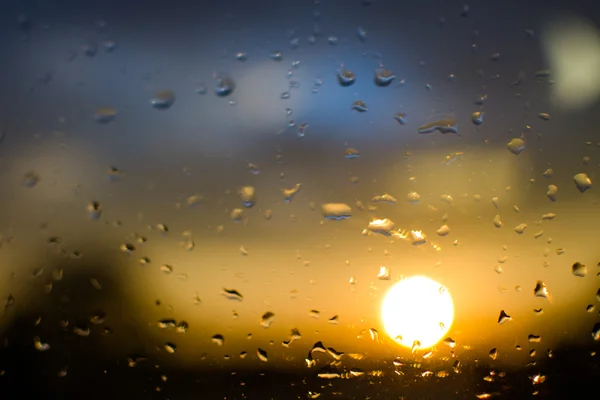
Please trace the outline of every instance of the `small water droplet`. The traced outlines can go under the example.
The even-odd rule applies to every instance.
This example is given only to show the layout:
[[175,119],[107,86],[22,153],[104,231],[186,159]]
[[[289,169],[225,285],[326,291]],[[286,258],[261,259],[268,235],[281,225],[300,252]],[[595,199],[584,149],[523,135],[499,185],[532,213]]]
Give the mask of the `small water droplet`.
[[535,287],[533,291],[535,297],[545,298],[548,299],[549,297],[549,293],[546,286],[544,282],[540,280],[538,280]]
[[375,74],[374,80],[376,85],[382,87],[389,86],[396,77],[396,75],[390,70],[383,67],[376,69]]
[[539,118],[543,120],[548,121],[552,118],[551,117],[548,113],[539,113],[538,115],[538,119]]
[[404,125],[405,125],[407,121],[406,118],[406,114],[404,113],[396,113],[394,116],[394,118],[399,124]]
[[216,334],[212,336],[211,341],[218,346],[222,346],[224,343],[224,339],[223,335],[219,334]]
[[283,55],[281,51],[272,51],[270,57],[273,60],[278,62],[283,60]]
[[532,334],[531,334],[529,335],[528,336],[528,341],[531,343],[540,343],[541,341],[541,336],[536,335]]
[[582,193],[584,193],[584,192],[592,187],[592,182],[588,175],[584,173],[577,173],[573,178],[575,184],[578,190]]
[[520,138],[514,138],[510,140],[510,141],[507,145],[507,149],[512,153],[516,155],[519,155],[525,148],[525,142]]
[[501,228],[503,224],[502,223],[501,218],[500,220],[500,215],[496,215],[493,220],[494,226],[497,228]]
[[584,277],[586,276],[588,271],[587,266],[579,262],[575,262],[572,267],[572,274],[577,277]]
[[254,187],[252,186],[242,186],[238,191],[238,193],[241,199],[244,206],[248,208],[250,208],[254,206],[256,202],[256,191]]
[[515,225],[514,231],[518,234],[523,234],[528,226],[527,224],[523,223],[516,226]]
[[420,203],[420,200],[421,196],[416,192],[409,192],[407,195],[407,201],[412,204],[416,204]]
[[99,219],[102,213],[102,207],[100,203],[96,201],[91,201],[87,206],[88,216],[89,214],[90,219],[96,220]]
[[322,204],[321,208],[324,219],[335,220],[340,220],[350,218],[352,215],[352,210],[350,206],[346,204],[342,203],[325,203],[327,204]]
[[337,45],[339,40],[338,37],[334,36],[329,36],[328,39],[328,43],[331,45]]
[[474,125],[480,125],[483,123],[484,113],[485,112],[479,111],[478,112],[474,112],[471,116],[471,120]]
[[257,351],[257,356],[260,361],[264,362],[268,362],[268,356],[266,351],[262,349],[258,348]]
[[302,185],[301,183],[297,183],[291,188],[286,189],[282,189],[282,192],[284,197],[284,201],[287,203],[291,202],[296,194],[301,190]]
[[423,134],[427,134],[432,133],[436,131],[443,134],[452,133],[458,134],[458,128],[455,119],[450,118],[446,119],[439,120],[423,125],[418,128],[418,133]]
[[167,342],[166,344],[165,342],[164,348],[168,353],[172,354],[176,352],[176,345],[172,343]]
[[50,350],[51,346],[47,343],[42,343],[40,338],[36,336],[34,339],[34,345],[35,349],[42,352],[45,351]]
[[382,234],[386,236],[390,236],[391,232],[394,227],[394,223],[388,218],[381,219],[375,219],[370,222],[369,223],[367,228],[368,232],[377,233]]
[[435,232],[440,236],[445,236],[449,234],[450,233],[450,229],[448,225],[443,225]]
[[40,177],[36,172],[32,171],[28,171],[28,172],[24,174],[23,179],[22,181],[24,186],[31,188],[37,185],[40,180]]
[[248,57],[247,53],[243,52],[239,52],[235,54],[237,55],[235,56],[238,61],[243,61],[241,62],[247,61]]
[[493,360],[496,360],[498,356],[498,352],[496,348],[492,348],[489,353],[489,357]]
[[351,85],[355,83],[356,79],[356,75],[353,72],[349,70],[344,68],[340,68],[337,72],[337,76],[339,84],[342,86],[346,87]]
[[546,195],[551,201],[555,202],[557,199],[556,194],[557,196],[558,188],[556,185],[550,184],[548,187]]
[[510,317],[504,310],[501,310],[498,320],[498,324],[501,325],[513,319]]
[[352,103],[352,109],[359,112],[366,112],[368,109],[366,105],[363,101],[359,100],[358,100]]
[[291,96],[289,91],[285,91],[287,92],[283,92],[280,96],[280,98],[286,100],[284,99],[289,99],[290,97]]
[[386,266],[380,266],[379,268],[379,272],[377,276],[377,279],[382,280],[389,280],[390,278],[390,271],[388,267]]
[[366,41],[368,36],[367,32],[364,28],[360,27],[357,30],[357,35],[360,40],[364,42],[365,41]]
[[123,252],[131,254],[132,253],[135,251],[135,246],[131,245],[133,244],[125,243],[120,246],[120,250]]
[[591,333],[594,340],[596,341],[600,341],[600,323],[596,323],[593,328]]
[[102,124],[106,124],[113,121],[117,116],[118,115],[118,111],[114,108],[108,107],[102,107],[98,109],[97,109],[94,114],[94,118],[98,123]]
[[97,51],[97,45],[92,43],[86,43],[81,46],[81,49],[84,54],[89,57],[93,57],[96,55]]
[[150,104],[157,109],[165,110],[171,107],[175,100],[175,93],[170,90],[162,90],[155,93],[154,97],[150,100]]
[[217,78],[216,80],[215,93],[218,97],[224,97],[228,96],[234,91],[235,87],[235,83],[231,79],[227,78]]
[[234,289],[228,289],[224,288],[222,294],[227,298],[231,300],[236,300],[241,301],[243,300],[243,296],[241,293]]
[[275,318],[275,314],[269,311],[266,311],[261,317],[259,323],[262,327],[267,328],[269,328],[272,323],[274,322]]

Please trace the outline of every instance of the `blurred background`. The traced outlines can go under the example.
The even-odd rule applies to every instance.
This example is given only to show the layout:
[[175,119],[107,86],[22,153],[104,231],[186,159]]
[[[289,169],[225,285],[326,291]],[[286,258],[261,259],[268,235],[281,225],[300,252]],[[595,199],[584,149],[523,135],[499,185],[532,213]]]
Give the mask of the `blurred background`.
[[[362,399],[576,398],[587,390],[597,391],[600,308],[597,177],[599,164],[600,8],[592,1],[394,1],[390,0],[252,1],[7,1],[0,1],[0,188],[0,387],[4,399],[19,399],[32,395],[60,398],[282,399],[303,398]],[[446,288],[454,303],[453,323],[435,346],[425,349],[402,346],[385,332],[381,309],[386,293],[396,282],[414,275],[425,275]]]

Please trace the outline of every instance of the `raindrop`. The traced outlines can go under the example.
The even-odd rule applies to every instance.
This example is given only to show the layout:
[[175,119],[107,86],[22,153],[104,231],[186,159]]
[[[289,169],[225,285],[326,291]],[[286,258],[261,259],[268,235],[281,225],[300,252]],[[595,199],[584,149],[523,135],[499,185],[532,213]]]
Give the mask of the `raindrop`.
[[356,79],[356,75],[351,71],[347,69],[343,68],[340,68],[337,72],[338,81],[340,85],[346,87],[351,85],[355,83]]
[[490,56],[490,61],[498,61],[500,58],[500,53],[495,53]]
[[89,336],[91,332],[90,328],[85,325],[81,324],[77,324],[79,325],[75,325],[73,329],[73,332],[79,336],[83,337],[87,337]]
[[394,116],[394,118],[399,124],[404,125],[405,125],[407,121],[406,120],[406,114],[402,113],[396,113]]
[[256,191],[254,187],[252,186],[244,186],[239,189],[238,192],[244,206],[248,208],[250,208],[254,206],[256,202]]
[[548,113],[539,113],[538,115],[538,119],[539,118],[543,120],[548,121],[552,118],[551,117]]
[[572,267],[572,274],[577,277],[585,277],[587,274],[587,266],[579,262],[575,262]]
[[474,104],[480,106],[484,105],[484,104],[486,101],[488,96],[486,95],[488,94],[481,94],[474,102]]
[[383,203],[396,204],[397,202],[396,198],[388,194],[384,194],[382,195],[377,195],[373,197],[372,197],[371,201],[374,203]]
[[243,52],[239,52],[235,54],[237,55],[235,56],[238,61],[247,61],[248,57],[247,53]]
[[553,176],[553,169],[549,168],[545,170],[542,174],[544,177],[549,178]]
[[557,196],[558,189],[559,188],[555,185],[552,184],[548,186],[548,189],[546,195],[551,201],[555,202],[557,199],[556,194]]
[[390,271],[388,267],[386,266],[380,266],[379,268],[379,272],[377,276],[377,279],[382,280],[389,280],[390,278]]
[[50,350],[51,346],[47,343],[42,343],[40,338],[39,337],[35,337],[34,340],[34,346],[36,350],[41,351],[45,351]]
[[537,297],[549,299],[549,293],[546,286],[544,282],[540,280],[538,280],[534,289],[534,296]]
[[215,94],[220,97],[225,97],[229,95],[233,92],[235,88],[235,84],[231,79],[225,78],[217,78],[217,83],[215,89]]
[[94,114],[94,118],[97,122],[102,124],[106,124],[113,121],[116,117],[118,115],[118,111],[114,108],[108,107],[102,107],[98,109],[97,109]]
[[345,158],[350,159],[352,159],[360,157],[360,152],[356,149],[349,147],[347,147],[344,152],[344,154]]
[[539,70],[534,73],[535,77],[540,78],[545,78],[550,76],[551,72],[550,70]]
[[596,341],[600,341],[600,323],[596,323],[593,328],[591,333],[594,340]]
[[352,215],[352,211],[350,206],[346,204],[342,203],[326,203],[321,206],[322,213],[325,219],[336,220],[340,220],[350,218]]
[[358,100],[352,103],[352,109],[359,112],[366,112],[368,109],[366,105],[363,101],[359,100]]
[[131,254],[132,253],[135,251],[135,246],[131,245],[133,244],[125,243],[120,246],[120,250],[123,252]]
[[409,192],[407,195],[407,201],[412,204],[416,204],[420,203],[420,195],[416,192]]
[[269,328],[272,323],[274,322],[275,318],[275,314],[269,311],[264,313],[261,317],[259,322],[261,326],[265,328]]
[[233,209],[230,214],[230,217],[233,221],[238,222],[242,220],[243,214],[243,209],[239,208],[235,208],[237,209]]
[[528,226],[524,223],[523,223],[516,226],[515,225],[514,231],[518,234],[523,234]]
[[501,310],[498,320],[498,324],[501,325],[513,319],[503,310]]
[[485,112],[479,111],[478,112],[474,112],[471,116],[471,120],[474,125],[480,125],[483,123],[484,113]]
[[28,171],[23,177],[23,182],[24,186],[31,188],[37,185],[40,180],[40,177],[36,172],[32,171]]
[[385,68],[381,67],[375,71],[375,75],[374,80],[376,85],[382,87],[389,86],[396,76],[393,72]]
[[207,90],[206,85],[202,84],[198,84],[198,86],[196,88],[196,93],[202,95],[206,94]]
[[554,213],[547,213],[542,215],[542,220],[553,220],[556,216],[556,214]]
[[445,236],[449,234],[450,232],[450,228],[447,226],[449,225],[443,225],[435,232],[440,236]]
[[219,334],[216,334],[212,336],[211,341],[218,346],[222,346],[224,343],[224,339],[223,335]]
[[519,155],[525,148],[525,142],[520,138],[514,138],[510,140],[510,141],[507,145],[507,149],[512,153],[515,155]]
[[541,336],[536,335],[532,334],[531,334],[529,335],[528,336],[528,341],[531,343],[540,343],[541,341]]
[[500,215],[496,215],[493,220],[493,223],[496,228],[501,228],[503,224],[502,223],[501,218],[500,220]]
[[427,134],[432,133],[436,131],[443,134],[452,133],[458,134],[458,128],[455,119],[450,118],[436,121],[423,125],[418,128],[418,133],[423,134]]
[[394,223],[388,218],[382,219],[376,219],[369,222],[367,229],[369,232],[382,234],[387,236],[391,235],[391,232],[394,227]]
[[492,360],[496,360],[498,356],[498,352],[496,348],[494,348],[489,352],[489,356]]
[[164,348],[167,352],[171,354],[175,353],[176,349],[176,345],[172,343],[167,342],[166,344],[165,342]]
[[360,40],[364,42],[367,38],[367,32],[364,28],[360,27],[357,30],[357,34]]
[[468,4],[464,4],[462,7],[460,15],[464,18],[468,17],[469,15],[470,8]]
[[329,36],[328,39],[328,43],[331,45],[337,45],[339,40],[338,37],[334,36]]
[[102,287],[99,281],[95,278],[91,278],[90,281],[90,283],[95,289],[100,290],[102,289]]
[[588,175],[584,173],[578,173],[573,177],[576,186],[578,190],[582,193],[591,188],[592,186],[592,182]]
[[289,99],[290,97],[291,96],[289,91],[285,91],[287,92],[283,92],[280,96],[280,98],[286,100],[284,99]]
[[258,357],[260,361],[264,362],[268,362],[268,358],[267,353],[265,350],[258,348],[257,351],[257,357]]
[[272,60],[277,61],[281,61],[283,60],[283,56],[281,51],[272,51],[270,57]]
[[294,185],[294,187],[287,189],[282,189],[282,192],[284,197],[284,201],[287,203],[291,202],[293,198],[300,190],[302,185],[301,183],[298,183]]
[[162,90],[155,93],[154,97],[150,100],[150,104],[155,108],[164,110],[171,107],[175,100],[175,93],[170,90]]
[[89,43],[87,44],[83,44],[81,47],[82,52],[87,56],[89,57],[93,57],[96,55],[97,51],[97,46],[94,44]]
[[222,294],[227,298],[231,300],[235,300],[242,301],[243,299],[243,295],[236,290],[234,289],[225,289],[224,287]]
[[96,201],[91,201],[87,206],[88,216],[89,214],[90,219],[96,220],[99,219],[102,213],[102,207],[100,203]]
[[107,40],[103,42],[103,46],[104,48],[107,53],[111,53],[117,49],[117,42],[113,40]]
[[339,317],[340,316],[336,315],[332,317],[327,321],[331,324],[338,324],[339,322]]

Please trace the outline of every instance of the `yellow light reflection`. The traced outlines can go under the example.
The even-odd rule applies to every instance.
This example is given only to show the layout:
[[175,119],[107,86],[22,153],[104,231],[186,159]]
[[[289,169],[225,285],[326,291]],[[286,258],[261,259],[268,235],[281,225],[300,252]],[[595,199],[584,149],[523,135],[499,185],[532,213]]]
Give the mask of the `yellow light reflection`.
[[382,318],[385,330],[390,337],[402,345],[411,348],[428,348],[433,346],[443,338],[449,330],[454,318],[454,309],[452,299],[447,289],[436,281],[424,276],[414,276],[400,281],[389,290],[384,299],[382,309]]

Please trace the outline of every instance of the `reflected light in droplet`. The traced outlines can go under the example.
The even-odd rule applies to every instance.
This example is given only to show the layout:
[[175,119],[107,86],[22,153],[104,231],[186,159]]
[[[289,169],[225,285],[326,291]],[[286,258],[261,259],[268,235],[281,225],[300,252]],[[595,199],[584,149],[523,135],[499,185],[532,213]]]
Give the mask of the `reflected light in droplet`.
[[420,343],[419,348],[428,348],[433,346],[445,336],[453,322],[454,314],[453,301],[447,289],[436,281],[424,276],[413,276],[400,281],[387,292],[382,305],[382,318],[385,330],[392,339],[406,347],[412,348],[416,340]]

